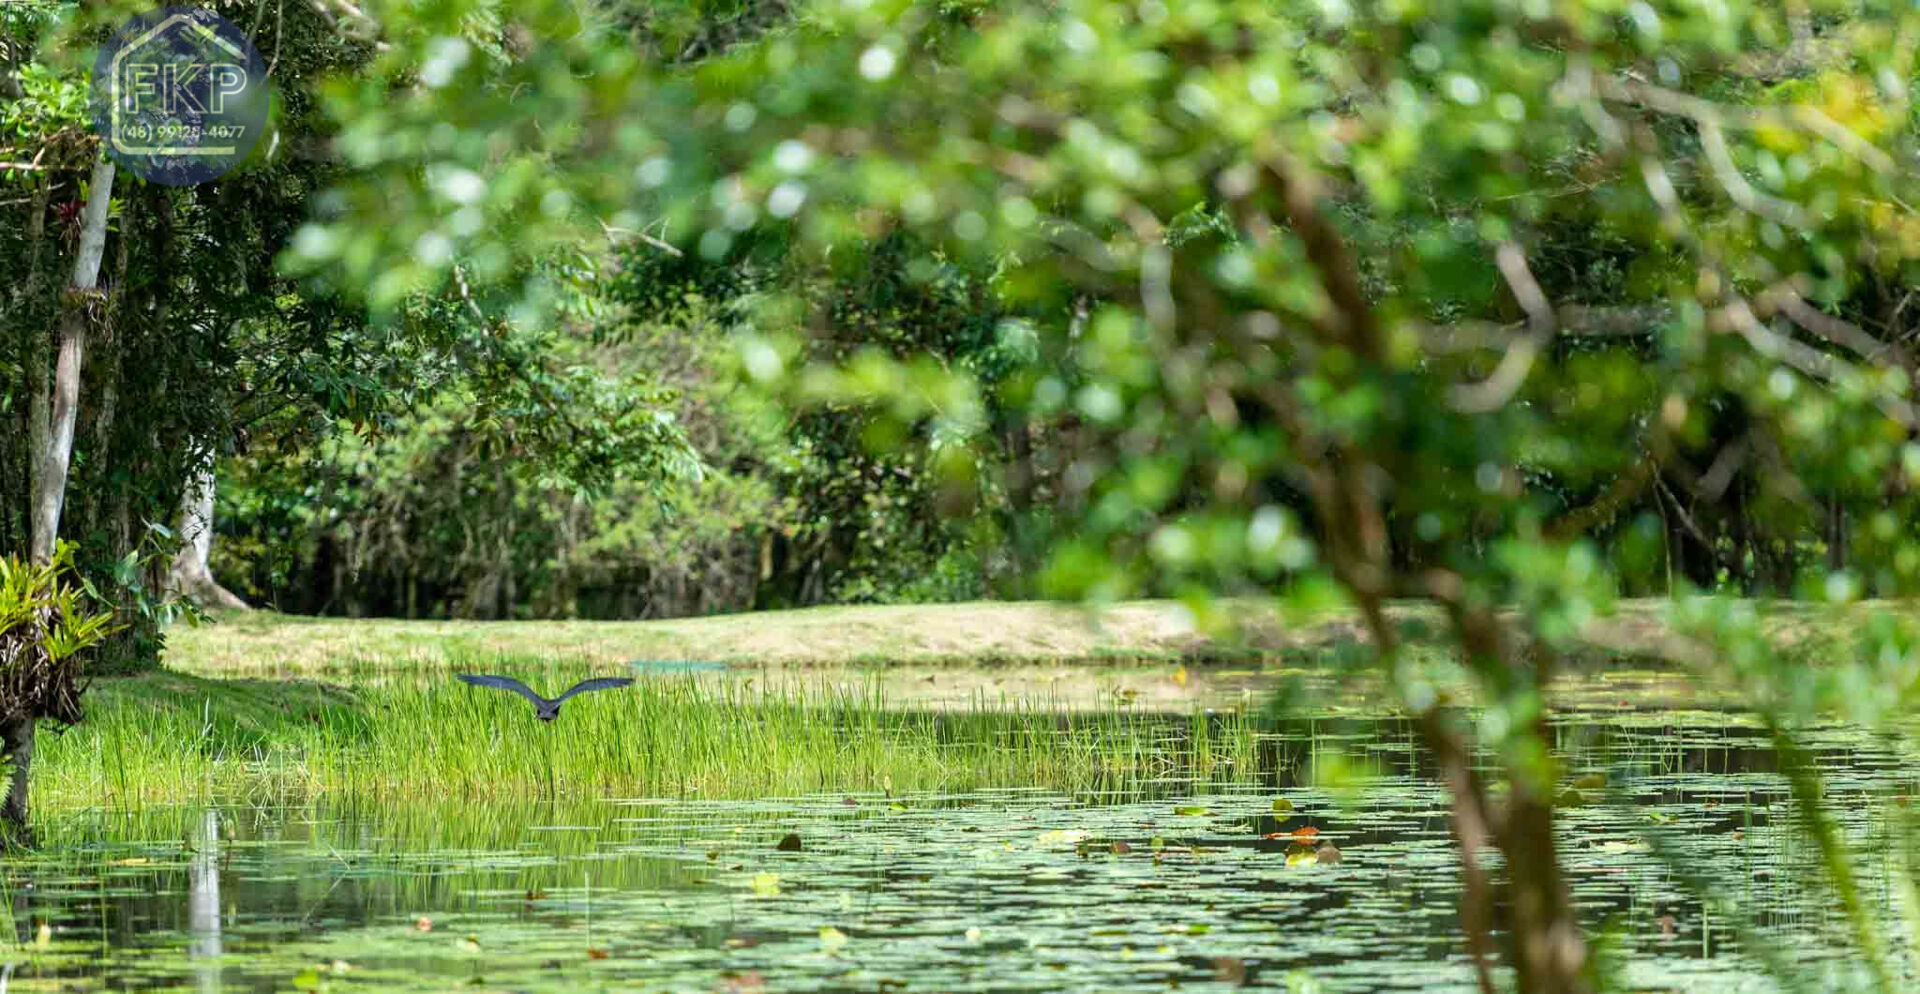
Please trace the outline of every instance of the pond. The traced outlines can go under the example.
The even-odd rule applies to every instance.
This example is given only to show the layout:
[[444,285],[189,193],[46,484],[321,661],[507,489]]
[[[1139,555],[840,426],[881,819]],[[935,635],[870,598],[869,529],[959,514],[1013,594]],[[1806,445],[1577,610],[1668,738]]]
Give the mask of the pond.
[[[1474,990],[1457,925],[1458,873],[1444,795],[1425,774],[1407,726],[1393,719],[1348,717],[1290,723],[1270,732],[1263,768],[1205,781],[1145,778],[1104,793],[1070,795],[1018,789],[949,794],[832,794],[743,802],[683,798],[585,799],[545,803],[331,801],[269,806],[222,805],[57,815],[42,819],[42,853],[7,863],[8,946],[0,952],[0,990],[338,990],[983,991],[1228,989],[1419,991]],[[1556,728],[1569,784],[1561,840],[1582,916],[1631,990],[1836,990],[1859,984],[1839,910],[1819,885],[1819,858],[1792,824],[1785,785],[1757,729],[1738,713],[1608,707],[1562,714]],[[1917,790],[1909,765],[1868,738],[1835,727],[1812,734],[1830,805],[1853,849],[1876,921],[1904,923],[1898,878],[1905,798]],[[1905,965],[1902,923],[1881,938]]]

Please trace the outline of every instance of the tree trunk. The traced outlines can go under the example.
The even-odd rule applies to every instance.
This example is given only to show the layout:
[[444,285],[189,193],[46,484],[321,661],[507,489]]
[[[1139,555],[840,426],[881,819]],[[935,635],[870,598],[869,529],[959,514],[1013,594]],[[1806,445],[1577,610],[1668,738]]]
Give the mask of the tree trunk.
[[1510,795],[1501,847],[1507,862],[1512,906],[1515,974],[1519,991],[1561,994],[1586,990],[1582,974],[1585,959],[1584,942],[1558,860],[1553,828],[1553,802],[1522,774],[1509,777]]
[[[35,382],[34,408],[46,415],[33,425],[30,459],[34,467],[32,504],[31,551],[35,562],[48,562],[54,553],[70,466],[89,313],[97,298],[97,281],[105,246],[107,217],[116,166],[102,150],[94,167],[82,224],[72,281],[63,296],[59,346],[49,401],[38,387],[44,379],[44,366],[36,363],[29,379]],[[16,790],[25,787],[16,777]]]
[[1847,553],[1847,531],[1845,507],[1837,497],[1828,499],[1826,510],[1826,526],[1827,566],[1830,571],[1837,572],[1846,569]]
[[[52,362],[51,337],[38,325],[37,313],[22,308],[23,314],[36,314],[36,318],[22,323],[26,340],[24,352],[29,395],[26,465],[30,497],[28,505],[27,535],[29,550],[37,560],[40,556],[38,498],[44,462],[50,447],[49,437],[52,388],[50,369]],[[28,236],[34,247],[27,284],[30,301],[37,304],[42,290],[41,250],[44,242],[44,220],[51,183],[43,179],[36,190]]]
[[170,588],[180,594],[192,597],[205,605],[238,610],[250,610],[246,602],[219,584],[211,574],[209,565],[214,521],[215,476],[209,460],[193,472],[184,488],[180,512],[182,547],[174,559],[168,580]]
[[8,829],[9,841],[31,843],[29,823],[28,783],[35,736],[35,722],[31,714],[23,714],[0,723],[0,744],[11,767],[11,778],[8,792],[4,802],[0,802],[0,819],[4,819]]
[[[89,311],[96,301],[99,270],[105,247],[107,218],[116,167],[102,149],[94,166],[71,283],[63,294],[58,355],[51,384],[46,381],[45,336],[35,332],[36,347],[29,351],[31,500],[29,549],[34,562],[46,563],[54,554],[72,453]],[[0,737],[12,770],[8,794],[0,809],[0,817],[12,826],[15,838],[30,839],[28,782],[34,739],[34,715],[27,711],[0,724]],[[44,224],[43,218],[36,217],[33,224]]]

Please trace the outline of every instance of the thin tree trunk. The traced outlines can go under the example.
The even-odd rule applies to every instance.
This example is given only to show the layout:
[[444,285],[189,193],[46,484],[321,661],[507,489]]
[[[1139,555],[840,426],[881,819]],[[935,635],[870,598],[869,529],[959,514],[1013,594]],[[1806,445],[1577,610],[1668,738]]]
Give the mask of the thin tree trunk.
[[1846,516],[1845,507],[1837,497],[1827,500],[1825,529],[1827,550],[1827,566],[1830,571],[1837,572],[1846,569],[1847,553],[1846,545],[1847,537]]
[[[126,288],[130,254],[130,240],[123,220],[122,236],[116,242],[113,282],[95,348],[105,352],[95,363],[98,401],[93,410],[88,432],[89,450],[100,467],[93,476],[97,486],[83,506],[82,535],[92,534],[112,506],[106,498],[108,474],[104,468],[111,465],[111,444],[117,411],[121,371],[120,320],[126,301]],[[114,555],[118,556],[130,551],[122,541],[110,546]],[[116,501],[124,494],[127,485],[120,483],[111,487]]]
[[[24,351],[29,392],[28,409],[28,450],[26,454],[26,471],[32,496],[29,501],[27,529],[28,544],[32,554],[38,559],[40,550],[38,500],[43,467],[50,445],[52,339],[35,317],[22,322],[26,343]],[[44,291],[44,278],[41,260],[43,253],[45,221],[51,182],[43,179],[36,188],[29,227],[29,239],[32,246],[27,292],[29,306],[36,308]],[[37,311],[22,307],[22,315],[36,315]]]
[[0,744],[11,767],[10,786],[4,802],[0,802],[0,817],[10,824],[15,839],[31,837],[28,829],[29,805],[28,783],[34,745],[34,719],[30,715],[11,719],[0,725]]
[[[9,447],[10,471],[18,471],[29,492],[38,466],[38,458],[45,449],[45,427],[50,404],[50,381],[47,371],[51,361],[50,340],[37,317],[44,295],[45,218],[50,198],[51,182],[45,176],[32,179],[27,233],[29,246],[27,276],[14,298],[10,316],[22,331],[21,354],[26,365],[29,398],[21,413],[24,423],[20,437],[29,441],[26,451],[16,453]],[[31,510],[29,505],[27,518],[18,522],[23,531],[24,545],[31,547]],[[13,549],[13,514],[9,511],[9,549]]]
[[189,478],[183,492],[180,509],[182,546],[174,560],[169,575],[169,587],[175,591],[194,598],[207,605],[236,610],[249,610],[249,604],[214,580],[209,566],[214,524],[215,480],[213,468],[209,457]]
[[[35,332],[36,345],[29,353],[31,453],[30,553],[35,562],[45,563],[53,558],[70,466],[89,313],[96,297],[98,274],[105,248],[106,228],[115,167],[102,148],[93,171],[71,283],[63,294],[59,349],[50,391],[46,382],[45,335]],[[33,748],[35,715],[27,711],[0,723],[0,736],[12,769],[9,790],[0,815],[15,828],[17,837],[30,837],[28,780]],[[36,215],[33,224],[44,224],[44,218]]]
[[[47,562],[54,553],[71,460],[89,313],[98,295],[97,282],[105,247],[107,217],[116,166],[102,150],[94,167],[71,283],[63,295],[60,339],[51,392],[51,408],[43,424],[34,425],[36,468],[33,484],[31,549],[34,561]],[[32,377],[44,376],[44,367],[36,364]],[[46,404],[37,388],[34,400]]]

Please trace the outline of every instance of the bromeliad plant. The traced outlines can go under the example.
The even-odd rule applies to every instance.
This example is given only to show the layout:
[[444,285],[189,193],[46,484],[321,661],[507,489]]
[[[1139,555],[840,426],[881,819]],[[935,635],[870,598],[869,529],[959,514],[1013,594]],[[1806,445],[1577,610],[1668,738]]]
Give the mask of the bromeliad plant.
[[12,768],[12,784],[0,813],[17,830],[24,830],[28,816],[27,787],[35,723],[42,718],[69,725],[82,720],[81,698],[86,687],[80,682],[82,654],[112,633],[112,613],[88,613],[82,588],[71,582],[73,545],[61,542],[50,562],[38,563],[0,556],[0,737]]
[[84,689],[79,683],[81,654],[111,634],[112,613],[87,613],[83,604],[84,590],[66,579],[72,571],[73,546],[63,543],[50,563],[30,563],[11,557],[0,558],[0,722],[23,714],[69,723],[81,721],[80,697]]

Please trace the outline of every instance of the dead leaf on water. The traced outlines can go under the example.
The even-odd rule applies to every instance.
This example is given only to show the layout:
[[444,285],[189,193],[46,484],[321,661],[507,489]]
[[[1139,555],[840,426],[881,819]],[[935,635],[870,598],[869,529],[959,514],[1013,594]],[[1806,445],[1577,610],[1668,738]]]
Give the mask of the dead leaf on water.
[[802,851],[802,844],[801,837],[796,833],[790,832],[781,838],[776,847],[778,851],[789,852],[797,852]]
[[1214,975],[1216,980],[1233,985],[1245,985],[1248,980],[1248,971],[1244,961],[1236,957],[1220,956],[1213,960]]

